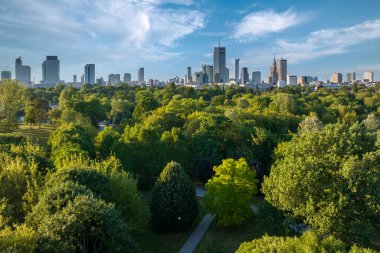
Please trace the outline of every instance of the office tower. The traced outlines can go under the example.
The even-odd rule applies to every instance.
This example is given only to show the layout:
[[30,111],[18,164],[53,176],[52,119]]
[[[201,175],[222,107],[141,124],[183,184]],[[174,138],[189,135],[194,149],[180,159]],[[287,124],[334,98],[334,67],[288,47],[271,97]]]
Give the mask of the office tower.
[[103,77],[99,77],[101,78],[96,79],[96,83],[100,85],[106,85],[106,82],[105,82]]
[[363,81],[368,82],[373,82],[374,78],[373,72],[371,71],[367,71],[363,73]]
[[42,63],[42,75],[43,81],[42,79],[43,84],[48,85],[54,85],[60,82],[60,61],[59,61],[57,56],[46,56],[46,60]]
[[352,82],[353,81],[352,77],[352,73],[347,73],[347,76],[346,81],[348,82]]
[[[297,85],[297,76],[291,75],[287,75],[287,82],[286,80],[287,85]],[[302,80],[301,81],[302,83]]]
[[230,78],[229,73],[229,71],[230,73],[229,68],[225,68],[224,74],[225,78],[224,80],[227,80],[224,82],[229,82]]
[[77,81],[77,75],[73,75],[73,83],[76,83]]
[[142,83],[143,81],[144,83],[144,69],[142,66],[140,69],[139,67],[138,74],[138,82]]
[[235,82],[238,83],[239,83],[239,63],[240,59],[238,58],[239,59],[235,59],[234,69],[235,71]]
[[249,81],[249,77],[248,68],[244,67],[242,68],[241,69],[241,83],[244,84],[248,83]]
[[302,85],[307,84],[307,77],[305,76],[298,76],[297,79],[297,85]]
[[220,44],[219,47],[215,47],[214,50],[214,81],[217,83],[221,83],[229,81],[228,78],[229,73],[226,73],[226,48],[224,47],[220,47]]
[[82,74],[81,79],[81,83],[84,84],[85,79],[84,78],[84,74]]
[[126,83],[131,83],[132,82],[131,75],[130,73],[125,73],[123,78],[123,82]]
[[269,74],[270,84],[276,84],[278,80],[278,76],[277,65],[275,57],[273,60],[272,66],[270,70],[270,76]]
[[259,71],[256,71],[252,72],[252,83],[255,84],[260,84],[261,82],[261,72]]
[[109,74],[108,79],[108,84],[111,85],[117,84],[120,83],[120,74]]
[[192,83],[192,72],[191,67],[187,67],[187,79],[186,83]]
[[342,74],[340,73],[334,73],[331,78],[331,83],[337,84],[341,84],[342,82]]
[[353,71],[352,76],[353,81],[356,81],[356,73],[354,72]]
[[194,73],[193,73],[192,77],[192,81],[196,84],[203,84],[204,76],[203,77],[203,72],[196,72]]
[[286,81],[287,71],[287,60],[281,58],[278,62],[277,67],[277,71],[278,81]]
[[23,66],[22,63],[21,57],[20,57],[16,59],[15,64],[15,79],[26,85],[31,83],[31,70],[30,66]]
[[1,78],[2,82],[4,80],[8,80],[12,79],[12,75],[11,71],[5,70],[6,71],[2,71],[1,74]]
[[207,65],[202,65],[203,80],[203,83],[208,83],[208,76],[206,72],[208,71],[206,71]]
[[95,64],[86,64],[85,67],[85,80],[84,80],[86,84],[93,85],[95,84]]
[[208,79],[208,83],[213,83],[214,81],[214,70],[213,66],[209,65],[206,65],[206,74]]

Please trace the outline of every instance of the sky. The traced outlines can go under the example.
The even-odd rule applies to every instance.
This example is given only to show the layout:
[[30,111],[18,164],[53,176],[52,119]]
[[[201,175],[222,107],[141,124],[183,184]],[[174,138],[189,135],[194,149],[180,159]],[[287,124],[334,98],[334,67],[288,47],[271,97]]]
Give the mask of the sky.
[[253,71],[261,71],[263,79],[267,76],[274,56],[288,60],[288,74],[318,76],[320,80],[330,79],[332,72],[342,72],[344,80],[347,72],[356,72],[357,79],[362,79],[362,71],[373,70],[376,80],[380,80],[380,0],[320,0],[316,1],[290,0],[144,0],[0,0],[0,70],[4,70],[8,65],[14,77],[14,63],[16,58],[21,56],[24,64],[32,67],[32,79],[39,83],[41,79],[41,64],[47,55],[58,55],[61,66],[61,80],[71,81],[74,74],[80,77],[84,71],[84,64],[96,63],[96,77],[104,77],[107,81],[109,73],[131,73],[133,81],[137,79],[137,71],[139,67],[145,67],[145,79],[167,80],[176,76],[184,77],[187,66],[191,66],[193,71],[200,71],[202,64],[213,64],[212,49],[220,43],[227,49],[227,66],[230,70],[230,77],[233,76],[233,60],[240,57],[240,67],[248,67],[250,75]]

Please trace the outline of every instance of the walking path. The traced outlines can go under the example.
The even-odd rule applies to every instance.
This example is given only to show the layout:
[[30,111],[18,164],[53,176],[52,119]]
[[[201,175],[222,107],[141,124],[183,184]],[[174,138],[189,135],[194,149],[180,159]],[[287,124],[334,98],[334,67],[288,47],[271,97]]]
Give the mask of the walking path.
[[[179,252],[180,253],[192,253],[198,245],[204,236],[208,229],[211,224],[215,218],[215,216],[210,214],[206,214],[202,220],[190,236],[184,245]],[[196,190],[196,196],[202,198],[203,198],[206,192],[204,189],[197,187]],[[258,207],[254,205],[250,205],[250,206],[254,213],[258,213]]]

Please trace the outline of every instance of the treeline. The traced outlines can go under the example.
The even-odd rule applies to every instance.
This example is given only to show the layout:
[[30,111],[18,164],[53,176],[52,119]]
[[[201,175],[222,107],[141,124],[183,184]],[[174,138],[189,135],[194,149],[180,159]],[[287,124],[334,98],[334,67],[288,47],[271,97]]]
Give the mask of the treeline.
[[[175,231],[178,217],[192,217],[183,221],[184,230],[190,227],[198,212],[194,186],[189,178],[203,182],[209,181],[208,210],[222,211],[212,189],[220,189],[217,184],[228,185],[229,191],[243,195],[249,188],[249,194],[242,198],[239,218],[219,222],[235,225],[249,218],[247,205],[251,195],[259,191],[280,215],[298,219],[309,225],[318,236],[330,235],[349,244],[368,245],[372,234],[379,229],[380,171],[379,167],[380,125],[380,85],[374,88],[358,87],[338,90],[320,89],[315,92],[307,88],[293,87],[265,92],[260,92],[242,88],[213,86],[199,90],[170,84],[163,88],[146,88],[125,86],[85,86],[79,89],[59,85],[54,88],[26,89],[14,82],[3,82],[0,86],[0,131],[1,156],[0,175],[3,184],[0,190],[0,250],[27,252],[41,251],[82,252],[93,252],[111,249],[115,252],[134,252],[136,248],[128,232],[128,225],[148,218],[148,208],[142,200],[140,191],[152,190],[151,223],[158,232]],[[18,127],[18,117],[23,115],[28,125],[48,123],[58,126],[50,137],[46,150],[27,139],[8,133]],[[252,177],[253,185],[235,191],[239,182]],[[244,176],[229,175],[228,184],[223,183],[224,173],[237,172]],[[191,208],[180,203],[192,203]],[[223,220],[223,212],[216,218]],[[98,130],[102,124],[106,125],[104,129]],[[183,191],[187,194],[175,195]]]

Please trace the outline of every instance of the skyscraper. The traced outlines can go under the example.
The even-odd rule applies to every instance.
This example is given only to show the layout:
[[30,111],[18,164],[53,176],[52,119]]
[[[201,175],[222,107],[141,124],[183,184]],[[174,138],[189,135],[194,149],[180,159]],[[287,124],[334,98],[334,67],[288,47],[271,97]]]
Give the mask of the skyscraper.
[[219,83],[227,82],[228,80],[226,79],[228,79],[226,71],[226,48],[224,47],[220,47],[220,44],[219,47],[215,47],[214,50],[214,81],[218,83]]
[[77,81],[77,75],[73,75],[73,83],[76,83]]
[[214,70],[213,66],[209,65],[206,65],[206,74],[208,78],[208,83],[213,83],[214,81]]
[[142,66],[140,69],[139,67],[138,74],[138,82],[143,83],[144,81],[144,69]]
[[352,77],[352,73],[347,73],[346,81],[348,82],[352,82],[353,81]]
[[374,78],[373,72],[371,71],[367,71],[363,73],[363,80],[367,82],[373,82]]
[[342,74],[340,73],[333,73],[332,77],[331,78],[331,83],[337,84],[341,84],[342,82]]
[[15,64],[15,79],[26,85],[31,83],[31,70],[30,66],[23,66],[22,63],[21,57],[20,57],[16,59]]
[[249,82],[249,77],[248,68],[244,67],[242,68],[241,69],[241,83],[244,84]]
[[123,82],[126,83],[131,83],[132,79],[131,78],[131,74],[129,73],[125,73],[123,78]]
[[255,84],[260,84],[261,82],[261,72],[259,71],[256,71],[252,72],[252,83]]
[[42,79],[43,84],[48,85],[54,85],[60,82],[60,61],[59,61],[57,56],[47,56],[45,61],[42,64],[42,75],[43,81]]
[[95,64],[86,64],[85,67],[85,83],[90,85],[94,85],[95,83]]
[[278,77],[278,81],[286,81],[287,73],[287,60],[281,58],[278,62],[277,66],[278,70],[277,68]]
[[234,76],[236,84],[237,83],[239,83],[239,63],[240,59],[238,58],[239,59],[235,59],[234,70],[235,72],[235,76]]
[[12,79],[12,75],[11,71],[5,70],[6,71],[2,71],[1,74],[1,78],[2,82],[4,80],[8,80]]
[[270,76],[269,74],[270,84],[276,84],[278,80],[278,75],[276,59],[274,57],[273,61],[272,66],[270,70]]
[[185,83],[192,83],[192,71],[190,66],[188,67],[187,68],[187,82]]
[[120,83],[120,74],[109,74],[108,79],[108,85],[112,85]]

